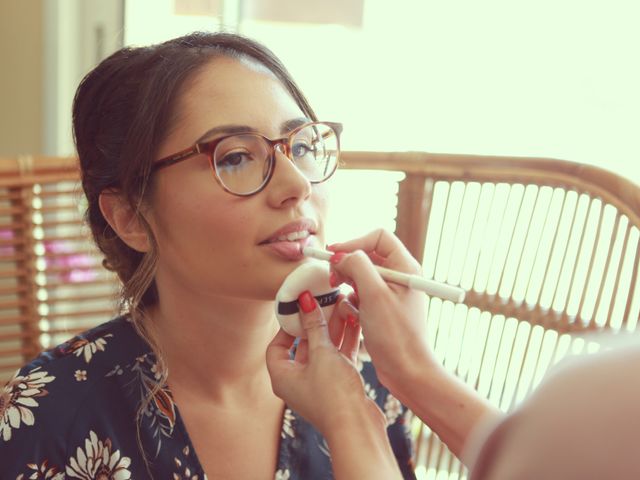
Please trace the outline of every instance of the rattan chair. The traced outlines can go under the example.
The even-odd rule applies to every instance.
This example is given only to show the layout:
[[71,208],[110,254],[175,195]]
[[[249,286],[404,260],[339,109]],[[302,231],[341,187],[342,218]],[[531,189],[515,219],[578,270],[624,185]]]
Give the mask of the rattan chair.
[[[463,306],[430,298],[427,325],[429,342],[445,367],[462,378],[504,411],[512,409],[541,379],[548,367],[570,351],[597,350],[598,344],[580,337],[584,332],[635,330],[640,310],[640,289],[637,285],[639,260],[640,188],[629,181],[599,168],[553,159],[412,153],[348,152],[344,155],[347,168],[362,170],[387,170],[405,172],[398,186],[396,233],[423,266],[425,276],[464,287],[468,292]],[[465,478],[467,471],[426,426],[414,421],[416,437],[415,462],[426,478]]]
[[87,228],[83,222],[85,203],[79,187],[79,175],[75,158],[22,157],[18,158],[0,158],[0,383],[4,384],[19,366],[36,356],[44,348],[58,344],[79,332],[108,319],[116,313],[118,284],[115,276],[103,268]]
[[[635,329],[640,307],[640,290],[637,286],[640,215],[640,189],[630,182],[598,168],[552,159],[496,157],[415,153],[344,152],[344,166],[356,177],[357,195],[351,195],[351,207],[362,209],[369,199],[382,195],[368,180],[374,171],[401,172],[388,178],[390,196],[384,201],[395,220],[395,231],[416,258],[423,262],[425,276],[463,286],[469,292],[462,306],[430,298],[427,321],[428,339],[441,362],[505,411],[511,409],[536,385],[547,368],[570,350],[598,347],[579,338],[586,331]],[[0,384],[7,380],[14,370],[44,349],[116,314],[118,285],[115,277],[104,269],[83,223],[84,203],[79,189],[76,162],[74,158],[0,158]],[[416,440],[415,462],[428,478],[463,478],[467,471],[424,425],[414,420]],[[356,215],[345,207],[344,215]]]

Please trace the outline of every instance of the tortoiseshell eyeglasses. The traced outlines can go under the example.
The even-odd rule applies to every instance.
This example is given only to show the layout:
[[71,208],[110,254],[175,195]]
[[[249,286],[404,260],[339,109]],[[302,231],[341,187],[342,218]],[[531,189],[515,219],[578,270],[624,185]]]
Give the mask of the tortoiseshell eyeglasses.
[[331,122],[311,122],[296,127],[284,137],[276,139],[270,139],[258,133],[249,133],[231,134],[209,141],[197,143],[191,147],[164,158],[154,163],[152,173],[158,170],[188,159],[200,154],[207,155],[216,181],[229,193],[240,196],[249,196],[257,193],[264,189],[272,177],[275,169],[275,154],[276,148],[289,158],[303,175],[313,184],[324,182],[334,173],[338,165],[340,150],[340,136],[343,124]]

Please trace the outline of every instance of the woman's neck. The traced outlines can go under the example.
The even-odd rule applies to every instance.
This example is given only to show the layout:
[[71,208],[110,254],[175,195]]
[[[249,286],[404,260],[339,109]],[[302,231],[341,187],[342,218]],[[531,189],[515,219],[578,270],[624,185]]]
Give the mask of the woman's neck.
[[266,368],[265,357],[266,347],[278,330],[273,308],[273,302],[224,297],[208,298],[206,302],[177,300],[171,297],[164,296],[157,306],[149,312],[161,351],[169,369],[168,382],[171,388],[179,388],[192,394],[225,404],[251,403],[271,389]]

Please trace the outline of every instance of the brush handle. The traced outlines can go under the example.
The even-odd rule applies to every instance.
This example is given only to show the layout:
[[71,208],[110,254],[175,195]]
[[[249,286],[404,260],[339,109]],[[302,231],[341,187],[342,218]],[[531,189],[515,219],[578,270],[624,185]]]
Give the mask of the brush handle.
[[[418,275],[407,274],[383,267],[375,265],[376,269],[384,280],[390,282],[406,286],[413,289],[425,292],[426,294],[440,298],[444,300],[449,300],[455,303],[459,303],[463,301],[466,293],[464,289],[454,286],[428,279]],[[323,250],[307,246],[302,249],[302,254],[321,260],[329,261],[333,254],[333,252]]]

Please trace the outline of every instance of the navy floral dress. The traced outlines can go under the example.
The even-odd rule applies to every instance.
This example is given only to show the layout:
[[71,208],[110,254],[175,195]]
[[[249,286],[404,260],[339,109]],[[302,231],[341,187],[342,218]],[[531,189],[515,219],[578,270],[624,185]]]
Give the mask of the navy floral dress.
[[[0,394],[0,479],[42,479],[57,480],[69,478],[86,479],[207,479],[167,386],[158,391],[144,409],[138,437],[136,425],[137,412],[159,378],[154,354],[126,317],[119,317],[90,330],[55,348],[44,353],[17,372]],[[326,442],[311,425],[289,408],[284,408],[277,466],[274,478],[280,480],[332,479],[330,459]],[[405,478],[415,479],[411,462],[411,442],[406,419],[407,411],[377,380],[373,366],[364,361],[360,366],[367,392],[387,415],[389,438]],[[140,444],[149,462],[144,462]]]

